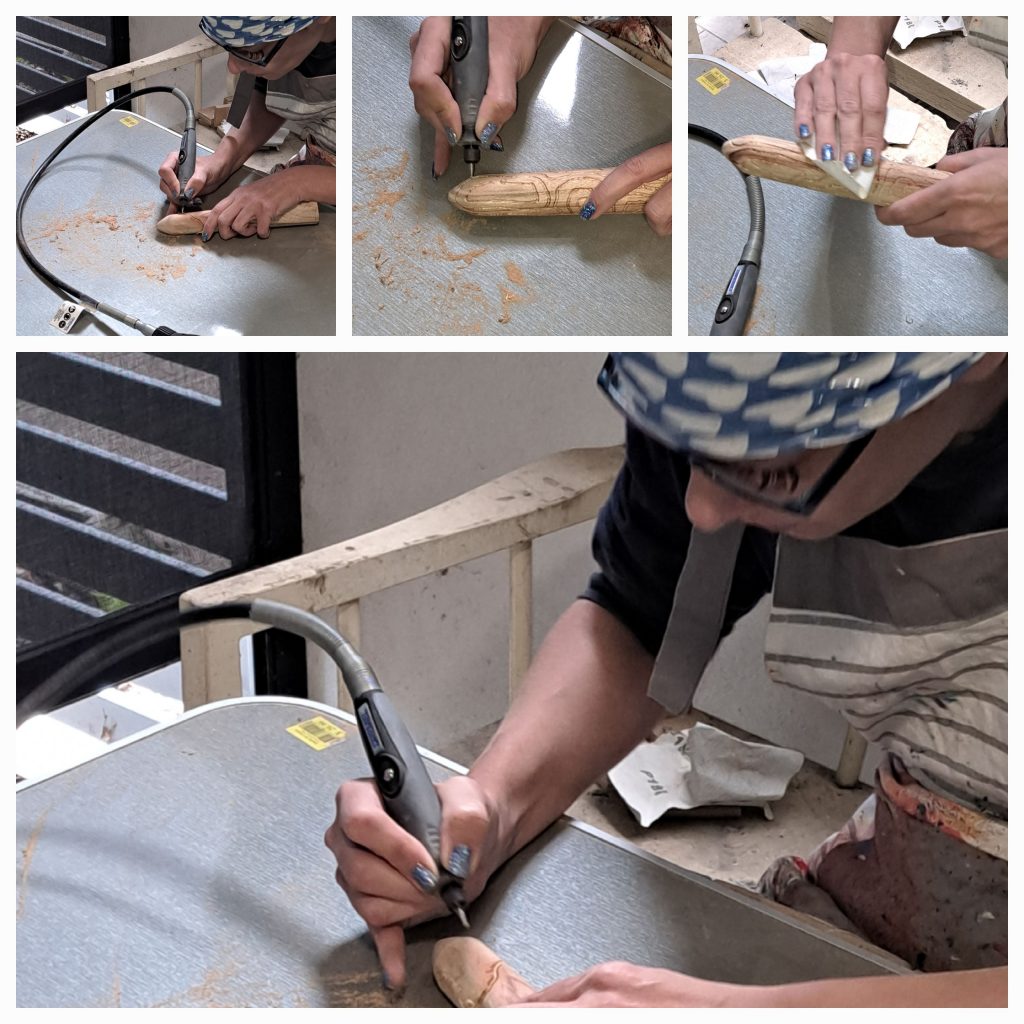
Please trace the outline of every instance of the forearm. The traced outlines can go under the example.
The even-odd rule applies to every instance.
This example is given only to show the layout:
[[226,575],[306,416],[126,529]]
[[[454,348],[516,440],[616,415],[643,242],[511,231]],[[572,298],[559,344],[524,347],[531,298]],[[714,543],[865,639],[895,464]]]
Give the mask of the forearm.
[[831,37],[828,46],[829,55],[840,52],[858,55],[874,54],[884,58],[887,49],[898,21],[899,17],[848,17],[834,17]]
[[214,154],[222,163],[228,176],[236,172],[252,154],[258,150],[284,123],[284,119],[266,109],[262,94],[254,93],[241,125],[231,130],[222,140]]
[[502,853],[507,857],[517,851],[553,821],[592,781],[618,762],[649,733],[664,711],[645,694],[654,661],[629,630],[604,609],[589,601],[579,599],[563,614],[548,635],[524,679],[522,689],[490,744],[469,771],[499,806]]
[[303,201],[311,200],[325,204],[336,205],[336,168],[325,165],[297,165],[277,172],[275,176],[284,176],[281,180],[288,183],[294,201],[293,205]]
[[809,982],[748,989],[745,1005],[781,1007],[888,1007],[899,1008],[922,1007],[1006,1007],[1008,999],[1008,968],[988,968],[964,971],[862,978],[828,979]]

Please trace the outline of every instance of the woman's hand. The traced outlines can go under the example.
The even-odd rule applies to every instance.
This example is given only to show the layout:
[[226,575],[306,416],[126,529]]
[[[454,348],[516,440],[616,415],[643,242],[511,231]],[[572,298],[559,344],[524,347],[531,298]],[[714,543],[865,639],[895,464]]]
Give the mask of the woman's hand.
[[[230,175],[230,171],[216,155],[197,157],[195,170],[189,181],[185,184],[192,193],[188,198],[208,194],[216,190]],[[159,179],[160,189],[175,207],[180,190],[180,186],[176,173],[179,152],[176,148],[169,154],[159,169]]]
[[902,226],[910,237],[933,237],[940,245],[973,248],[1000,259],[1006,259],[1008,251],[1008,148],[983,147],[943,158],[935,167],[953,173],[950,177],[886,207],[876,207],[876,215],[881,224]]
[[285,170],[267,176],[251,183],[239,186],[210,210],[205,222],[205,227],[202,237],[207,242],[216,231],[225,239],[238,235],[247,237],[257,233],[262,239],[269,236],[271,221],[296,205],[300,200]]
[[[499,134],[502,127],[515,112],[517,105],[517,83],[530,70],[540,44],[553,18],[531,17],[488,17],[489,55],[488,85],[479,109],[475,130],[482,145],[501,149]],[[409,81],[417,112],[435,127],[434,175],[439,178],[448,168],[452,149],[463,132],[459,108],[449,88],[451,79],[449,66],[451,17],[427,17],[409,41],[412,60]]]
[[[580,215],[584,220],[593,220],[610,210],[617,201],[644,183],[655,180],[671,172],[672,163],[671,143],[665,143],[631,157],[613,171],[595,188],[582,208]],[[657,235],[666,236],[671,234],[672,224],[672,184],[670,179],[645,203],[644,214],[650,227]]]
[[[438,867],[421,843],[397,824],[385,811],[375,784],[369,779],[343,783],[336,794],[336,817],[323,838],[337,860],[336,880],[348,896],[354,909],[367,922],[389,988],[403,988],[406,978],[404,928],[449,913],[436,890]],[[457,776],[436,785],[442,808],[441,857],[451,873],[466,879],[464,890],[467,903],[478,897],[491,874],[506,856],[498,840],[499,810],[477,781],[469,777]]]
[[[819,157],[824,160],[841,159],[849,171],[861,165],[869,167],[877,163],[885,146],[883,134],[888,93],[887,69],[884,60],[876,54],[852,54],[840,51],[834,55],[830,55],[798,80],[795,89],[794,132],[798,138],[805,138],[813,132]],[[837,116],[839,124],[838,137],[836,130]]]
[[520,1005],[527,1007],[611,1007],[628,1008],[750,1006],[759,1005],[752,998],[759,990],[743,986],[707,981],[664,969],[644,967],[624,962],[608,962],[597,966],[576,977],[563,980],[536,992]]

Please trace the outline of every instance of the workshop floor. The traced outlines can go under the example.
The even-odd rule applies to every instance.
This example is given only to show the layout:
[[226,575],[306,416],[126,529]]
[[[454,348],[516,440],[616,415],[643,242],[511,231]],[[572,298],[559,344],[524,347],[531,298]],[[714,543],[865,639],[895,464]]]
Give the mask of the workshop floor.
[[[632,842],[646,851],[685,868],[721,880],[748,887],[754,886],[765,868],[777,857],[789,854],[806,855],[823,839],[842,826],[871,791],[866,785],[846,790],[835,785],[832,772],[806,760],[790,785],[784,798],[772,805],[773,820],[767,820],[760,810],[746,809],[740,817],[663,819],[643,829],[616,792],[602,778],[569,808],[568,814],[597,828]],[[460,764],[470,764],[484,748],[499,724],[495,723],[438,752]],[[700,713],[692,717],[667,720],[660,729],[682,729],[698,719],[745,739],[758,738]]]

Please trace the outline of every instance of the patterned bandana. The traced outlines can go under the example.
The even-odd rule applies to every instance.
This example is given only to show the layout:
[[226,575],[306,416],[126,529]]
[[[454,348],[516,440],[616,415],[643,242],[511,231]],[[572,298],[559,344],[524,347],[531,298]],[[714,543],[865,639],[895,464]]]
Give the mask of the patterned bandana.
[[611,353],[598,377],[598,384],[631,423],[676,451],[692,451],[719,460],[765,459],[790,451],[841,445],[906,416],[941,393],[984,353]]
[[256,47],[286,38],[307,27],[316,20],[316,16],[204,16],[200,25],[208,37],[229,48]]

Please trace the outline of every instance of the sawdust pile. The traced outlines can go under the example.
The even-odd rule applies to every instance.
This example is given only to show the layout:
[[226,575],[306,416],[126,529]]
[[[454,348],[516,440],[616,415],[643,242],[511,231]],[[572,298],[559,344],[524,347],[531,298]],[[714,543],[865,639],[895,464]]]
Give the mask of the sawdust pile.
[[[483,335],[486,325],[510,323],[515,306],[535,300],[537,293],[520,268],[510,261],[505,263],[505,279],[495,279],[495,267],[487,263],[488,246],[467,244],[464,236],[495,232],[500,225],[449,208],[440,221],[448,231],[437,231],[438,219],[428,208],[423,190],[432,184],[419,182],[410,166],[409,151],[388,145],[356,152],[355,175],[370,186],[367,200],[353,204],[353,261],[371,264],[379,284],[386,291],[385,300],[401,303],[406,311],[415,309],[415,318],[426,332],[447,335]],[[402,201],[413,203],[412,209],[403,206],[404,218],[394,218]],[[376,303],[378,312],[386,312],[389,301]],[[412,227],[407,226],[410,212],[417,220]]]
[[117,215],[98,210],[94,199],[86,208],[69,214],[63,208],[40,223],[27,238],[29,242],[46,240],[60,256],[54,264],[74,264],[77,268],[103,272],[116,265],[119,272],[135,272],[149,280],[162,284],[183,278],[189,270],[202,271],[196,260],[202,245],[192,236],[157,236],[155,225],[164,212],[158,202],[136,202],[132,208]]

